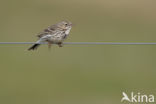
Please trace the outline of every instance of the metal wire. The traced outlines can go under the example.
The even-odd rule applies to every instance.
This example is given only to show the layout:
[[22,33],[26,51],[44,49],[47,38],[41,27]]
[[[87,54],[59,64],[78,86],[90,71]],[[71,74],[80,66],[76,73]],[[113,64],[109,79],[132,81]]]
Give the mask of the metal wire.
[[[156,45],[156,42],[65,42],[62,44],[71,45]],[[35,42],[0,42],[0,44],[35,44]],[[40,43],[43,44],[48,44],[46,43]]]

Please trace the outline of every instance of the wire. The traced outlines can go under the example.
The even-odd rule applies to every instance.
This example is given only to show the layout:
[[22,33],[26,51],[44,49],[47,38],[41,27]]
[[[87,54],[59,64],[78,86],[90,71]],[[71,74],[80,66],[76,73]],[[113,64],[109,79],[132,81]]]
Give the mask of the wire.
[[[156,45],[156,42],[65,42],[62,44],[73,45]],[[35,44],[35,42],[0,42],[0,44]],[[48,44],[46,43],[40,43],[43,44]]]

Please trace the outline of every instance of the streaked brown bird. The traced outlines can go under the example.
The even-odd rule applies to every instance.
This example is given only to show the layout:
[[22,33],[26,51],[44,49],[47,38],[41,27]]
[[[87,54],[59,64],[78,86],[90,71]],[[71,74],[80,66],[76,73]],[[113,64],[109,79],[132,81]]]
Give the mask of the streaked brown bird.
[[35,50],[39,47],[37,46],[40,46],[42,42],[48,42],[48,46],[50,49],[52,43],[53,44],[58,44],[60,48],[61,46],[62,48],[63,41],[67,38],[72,27],[72,23],[68,21],[64,21],[60,22],[56,24],[52,25],[45,29],[37,35],[39,38],[39,40],[32,46],[27,50]]

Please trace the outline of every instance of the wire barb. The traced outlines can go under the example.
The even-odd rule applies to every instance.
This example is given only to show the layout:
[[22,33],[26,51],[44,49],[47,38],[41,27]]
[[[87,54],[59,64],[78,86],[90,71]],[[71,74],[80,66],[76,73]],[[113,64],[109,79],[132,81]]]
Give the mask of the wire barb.
[[[71,45],[156,45],[156,42],[65,42],[62,44]],[[0,42],[0,44],[35,44],[35,42]],[[40,44],[49,44],[45,42],[43,43]]]

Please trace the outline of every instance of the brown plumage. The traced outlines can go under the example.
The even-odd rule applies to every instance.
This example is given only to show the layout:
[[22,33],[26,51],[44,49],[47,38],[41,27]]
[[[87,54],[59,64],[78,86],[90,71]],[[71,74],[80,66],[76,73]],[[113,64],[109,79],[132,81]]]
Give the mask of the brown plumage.
[[49,26],[49,27],[45,29],[37,35],[39,38],[39,40],[32,46],[27,50],[33,50],[37,49],[39,45],[43,42],[48,42],[49,45],[48,45],[50,48],[51,44],[58,44],[61,48],[62,46],[62,42],[66,39],[69,34],[70,31],[72,27],[72,23],[68,21],[64,21],[60,22],[51,26]]

